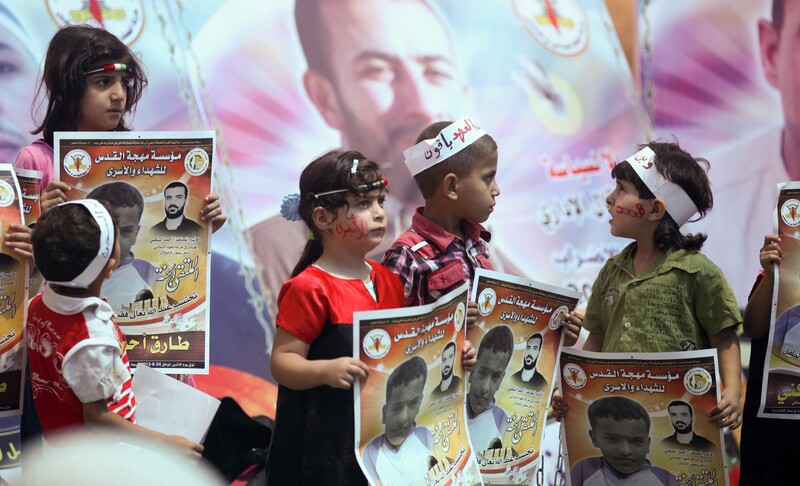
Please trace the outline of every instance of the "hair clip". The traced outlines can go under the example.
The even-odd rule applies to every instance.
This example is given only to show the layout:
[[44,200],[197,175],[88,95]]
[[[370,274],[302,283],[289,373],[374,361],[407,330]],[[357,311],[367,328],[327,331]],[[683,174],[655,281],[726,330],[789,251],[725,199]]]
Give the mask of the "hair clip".
[[351,168],[351,174],[353,175],[357,173],[357,171],[359,163],[359,158],[358,160],[357,158],[353,160]]
[[295,193],[284,196],[280,208],[280,213],[283,218],[289,221],[299,221],[302,219],[299,211],[300,195]]
[[121,71],[127,71],[127,65],[122,63],[116,63],[114,64],[108,64],[103,66],[99,68],[90,70],[83,73],[84,75],[88,75],[102,72]]

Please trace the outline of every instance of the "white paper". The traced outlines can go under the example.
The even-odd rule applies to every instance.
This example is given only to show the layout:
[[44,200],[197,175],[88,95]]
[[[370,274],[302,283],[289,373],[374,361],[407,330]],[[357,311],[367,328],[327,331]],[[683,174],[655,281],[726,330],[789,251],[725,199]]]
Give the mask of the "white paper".
[[132,381],[132,386],[137,402],[136,415],[137,425],[170,435],[179,435],[197,443],[203,443],[213,418],[220,404],[219,400],[149,367],[140,364],[137,368]]

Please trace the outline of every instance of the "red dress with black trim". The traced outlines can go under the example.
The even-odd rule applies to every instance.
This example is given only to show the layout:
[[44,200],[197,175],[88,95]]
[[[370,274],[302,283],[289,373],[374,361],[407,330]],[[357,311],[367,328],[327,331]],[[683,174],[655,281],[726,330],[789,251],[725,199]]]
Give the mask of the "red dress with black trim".
[[[354,450],[354,412],[353,390],[336,389],[324,384],[307,390],[295,390],[279,385],[276,420],[268,463],[268,483],[277,485],[300,484],[368,484],[356,461]],[[353,312],[403,307],[403,291],[401,283],[393,273],[376,262],[370,262],[371,276],[377,297],[377,303],[361,280],[337,278],[318,268],[311,266],[284,284],[278,298],[277,326],[309,345],[307,360],[330,360],[353,355]]]

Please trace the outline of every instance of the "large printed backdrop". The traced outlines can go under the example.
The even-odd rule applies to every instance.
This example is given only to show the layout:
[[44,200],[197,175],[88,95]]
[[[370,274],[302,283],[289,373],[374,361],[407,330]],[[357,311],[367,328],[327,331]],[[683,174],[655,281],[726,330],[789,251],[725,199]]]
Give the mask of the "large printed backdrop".
[[[605,198],[612,184],[609,172],[614,162],[633,153],[651,131],[646,116],[639,110],[639,96],[604,4],[596,0],[430,1],[437,13],[425,22],[418,11],[414,15],[375,7],[358,10],[369,17],[359,19],[383,33],[375,37],[374,51],[404,46],[408,49],[438,48],[446,53],[452,90],[431,91],[422,78],[408,85],[417,91],[421,111],[404,121],[401,111],[375,118],[367,128],[344,124],[345,142],[356,140],[362,131],[395,121],[413,139],[420,128],[435,118],[457,118],[469,112],[498,141],[500,156],[498,180],[503,193],[488,223],[493,233],[494,255],[507,269],[552,285],[567,286],[587,294],[601,264],[626,243],[609,236]],[[234,394],[250,412],[271,414],[275,405],[268,360],[278,286],[302,245],[290,237],[303,229],[287,227],[276,218],[281,197],[295,190],[299,173],[314,156],[344,143],[340,132],[329,126],[304,91],[303,74],[307,64],[297,36],[292,1],[183,2],[175,0],[97,2],[104,26],[125,40],[141,55],[150,83],[135,115],[136,130],[219,129],[215,190],[222,195],[230,224],[213,236],[211,374],[198,380],[201,387],[217,395]],[[781,125],[775,97],[755,72],[759,69],[754,31],[740,37],[737,33],[742,25],[754,27],[765,0],[735,14],[721,1],[703,2],[703,7],[651,1],[644,11],[652,30],[646,30],[645,54],[654,62],[657,134],[673,134],[701,154],[733,142],[757,123]],[[0,158],[11,161],[19,146],[31,140],[30,102],[49,37],[64,21],[97,23],[99,15],[84,6],[85,1],[37,0],[31,2],[0,0],[0,40],[14,48],[0,53],[0,60],[17,67],[0,74]],[[365,118],[376,112],[390,112],[391,100],[402,95],[385,87],[356,80],[339,88],[349,90],[338,98],[343,103],[357,99],[364,102],[355,113]],[[398,230],[413,203],[398,204],[415,191],[403,171],[397,146],[374,156],[388,169]],[[748,274],[757,265],[756,255],[711,255],[728,272],[746,256]],[[340,21],[340,30],[362,41],[369,38],[367,28]],[[736,122],[717,128],[720,119],[736,114]],[[715,49],[733,38],[740,49]],[[366,133],[361,141],[367,147],[378,139]],[[687,69],[669,69],[675,56]],[[278,231],[256,231],[275,223]],[[401,73],[395,72],[393,86],[399,86]],[[715,46],[714,53],[693,46]],[[340,74],[350,65],[338,64]]]

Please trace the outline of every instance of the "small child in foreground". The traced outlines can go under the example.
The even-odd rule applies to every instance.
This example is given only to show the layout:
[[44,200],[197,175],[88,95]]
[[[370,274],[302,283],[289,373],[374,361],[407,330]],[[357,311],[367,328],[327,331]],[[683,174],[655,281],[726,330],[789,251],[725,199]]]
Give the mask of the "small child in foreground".
[[115,219],[104,205],[95,200],[81,200],[55,206],[39,219],[32,235],[33,254],[36,265],[48,283],[44,291],[31,300],[27,323],[29,359],[35,408],[40,418],[44,437],[51,440],[61,431],[73,427],[112,427],[129,434],[132,442],[138,437],[147,437],[167,443],[198,458],[204,447],[179,436],[170,436],[138,426],[135,417],[136,402],[131,386],[130,364],[126,353],[124,336],[114,322],[111,306],[99,297],[102,282],[111,275],[120,257],[119,235]]
[[[715,347],[718,352],[722,388],[720,401],[708,414],[708,419],[721,427],[737,428],[742,422],[741,397],[741,359],[736,329],[742,320],[734,295],[720,269],[699,251],[706,238],[703,234],[682,234],[680,228],[698,212],[702,218],[713,207],[713,197],[707,175],[700,163],[708,165],[706,159],[695,159],[675,143],[652,142],[641,147],[639,152],[614,167],[611,174],[616,180],[616,187],[606,198],[610,216],[611,235],[636,240],[605,264],[594,284],[583,324],[589,333],[584,350],[607,352],[675,352]],[[562,417],[567,412],[563,398],[558,397],[553,403],[555,416]]]

